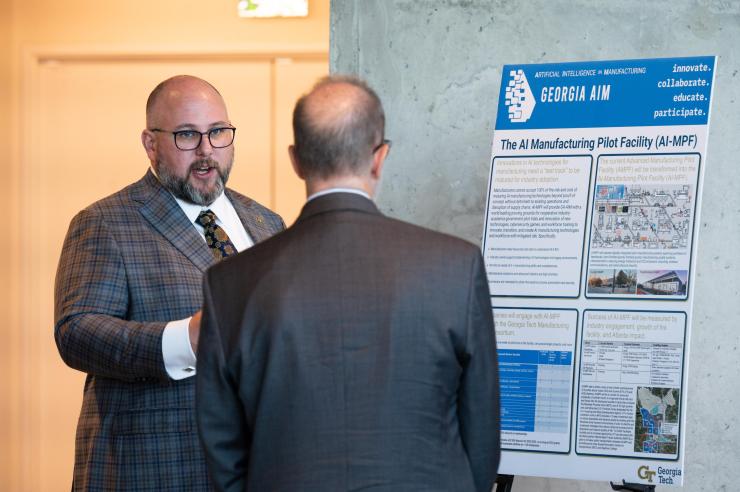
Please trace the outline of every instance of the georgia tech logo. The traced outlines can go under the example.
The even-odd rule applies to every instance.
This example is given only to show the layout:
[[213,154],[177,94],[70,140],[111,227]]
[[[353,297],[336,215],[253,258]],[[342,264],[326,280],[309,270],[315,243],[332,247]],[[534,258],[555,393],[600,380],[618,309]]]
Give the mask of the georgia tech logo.
[[640,479],[646,480],[650,483],[654,482],[653,481],[653,477],[656,475],[656,471],[650,470],[649,466],[643,465],[638,468],[637,474]]
[[508,118],[513,123],[522,123],[527,121],[532,115],[536,102],[523,70],[519,69],[510,71],[510,75],[511,79],[508,83],[505,94],[505,103],[508,107]]

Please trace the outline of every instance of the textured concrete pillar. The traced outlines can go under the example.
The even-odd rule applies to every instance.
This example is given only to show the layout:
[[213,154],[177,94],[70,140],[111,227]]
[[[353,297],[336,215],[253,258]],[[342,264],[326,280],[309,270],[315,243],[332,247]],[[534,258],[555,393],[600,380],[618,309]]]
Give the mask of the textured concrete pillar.
[[[479,244],[482,231],[492,135],[502,64],[707,55],[718,55],[701,220],[693,329],[690,354],[688,418],[685,491],[735,490],[740,459],[740,400],[736,394],[740,384],[740,290],[737,283],[740,242],[740,27],[740,0],[627,0],[619,2],[596,0],[333,0],[331,7],[331,71],[357,74],[368,80],[384,101],[388,119],[387,137],[395,141],[377,202],[388,215],[460,236]],[[514,487],[517,492],[559,490],[602,491],[611,489],[606,483],[517,478]]]

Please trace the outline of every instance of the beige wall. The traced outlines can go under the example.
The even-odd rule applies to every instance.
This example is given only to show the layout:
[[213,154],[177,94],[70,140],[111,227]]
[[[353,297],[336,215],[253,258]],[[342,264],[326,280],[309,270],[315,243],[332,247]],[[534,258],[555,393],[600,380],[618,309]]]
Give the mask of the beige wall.
[[150,48],[161,46],[210,47],[241,46],[248,43],[285,43],[289,42],[322,43],[328,47],[329,19],[329,0],[309,0],[309,17],[301,19],[241,19],[236,14],[237,0],[136,0],[114,1],[86,0],[11,0],[15,8],[14,20],[18,30],[18,42],[38,44],[55,43],[73,44],[86,43],[122,43]]
[[[30,466],[39,456],[35,438],[28,437],[41,432],[35,419],[38,403],[32,396],[45,388],[23,389],[36,384],[34,361],[23,357],[29,353],[29,320],[32,313],[22,313],[22,306],[28,306],[28,285],[22,281],[19,258],[23,239],[20,220],[21,191],[32,185],[22,172],[21,163],[28,159],[28,147],[19,131],[28,120],[21,101],[28,103],[29,86],[22,86],[29,81],[28,53],[54,52],[71,53],[170,53],[174,52],[227,53],[258,51],[307,49],[328,52],[329,32],[329,0],[310,0],[310,16],[303,19],[241,19],[236,14],[236,0],[128,0],[120,2],[93,0],[0,0],[0,46],[7,47],[0,50],[0,144],[6,151],[5,177],[0,182],[0,204],[4,213],[4,229],[11,240],[0,241],[0,322],[4,336],[0,345],[0,430],[0,490],[24,491],[33,489],[40,481],[32,475],[43,473],[44,467]],[[69,490],[70,471],[63,476],[46,478],[58,482],[58,490]],[[41,333],[51,339],[53,330],[50,326]],[[141,173],[147,164],[142,155]]]
[[6,47],[0,50],[0,148],[4,149],[6,175],[0,182],[0,205],[6,218],[6,239],[0,242],[0,320],[0,395],[2,399],[0,406],[0,483],[4,482],[10,491],[18,483],[12,472],[18,467],[19,459],[17,448],[18,439],[19,395],[18,352],[19,300],[16,292],[17,262],[13,261],[17,242],[14,238],[18,231],[17,206],[18,148],[14,134],[16,105],[13,98],[15,81],[13,76],[14,50],[8,48],[14,45],[13,3],[8,0],[0,0],[0,46]]

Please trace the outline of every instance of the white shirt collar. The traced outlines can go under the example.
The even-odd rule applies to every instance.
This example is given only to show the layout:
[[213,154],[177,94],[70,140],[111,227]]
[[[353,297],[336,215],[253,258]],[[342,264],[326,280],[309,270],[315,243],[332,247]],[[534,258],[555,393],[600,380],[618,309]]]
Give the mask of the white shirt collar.
[[308,202],[314,199],[328,194],[341,192],[344,193],[351,193],[359,195],[371,200],[373,199],[363,190],[355,188],[350,188],[334,187],[336,188],[331,188],[320,191],[308,196],[306,201]]
[[194,223],[201,211],[210,209],[216,216],[219,220],[226,218],[228,213],[228,199],[223,192],[209,205],[201,205],[190,203],[175,196],[175,199],[190,221],[192,223]]
[[[222,217],[224,221],[229,211],[229,204],[228,199],[223,191],[210,205],[204,206],[195,204],[181,199],[170,192],[191,223],[195,224],[195,221],[200,213],[202,211],[210,209],[217,216],[217,221],[222,222]],[[159,176],[153,166],[150,166],[151,170],[155,177],[159,180]]]

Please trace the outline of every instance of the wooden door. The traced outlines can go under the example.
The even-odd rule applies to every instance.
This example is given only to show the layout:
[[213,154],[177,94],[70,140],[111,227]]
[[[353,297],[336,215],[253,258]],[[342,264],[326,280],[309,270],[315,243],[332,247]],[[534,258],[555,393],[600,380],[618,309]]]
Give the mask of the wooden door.
[[150,165],[139,140],[145,121],[145,99],[159,81],[176,74],[194,74],[211,82],[224,96],[232,123],[237,127],[234,167],[228,185],[285,215],[287,224],[293,221],[305,197],[301,182],[290,173],[286,147],[291,140],[290,115],[295,98],[328,70],[327,60],[279,61],[263,54],[254,58],[156,57],[117,56],[39,57],[27,73],[28,94],[23,114],[26,119],[23,135],[24,164],[21,181],[23,243],[21,249],[21,306],[23,325],[20,329],[22,390],[19,400],[22,409],[21,480],[24,490],[69,491],[72,473],[75,429],[81,402],[84,374],[66,367],[60,357],[53,339],[53,289],[55,272],[64,237],[71,218],[84,207],[142,177]]
[[305,183],[296,176],[290,162],[287,147],[293,143],[292,120],[292,110],[298,98],[309,90],[315,81],[327,74],[327,66],[324,62],[308,60],[298,60],[287,58],[276,59],[275,68],[275,91],[276,95],[275,114],[275,180],[277,184],[275,191],[274,201],[275,208],[281,215],[289,226],[298,215],[305,199]]

